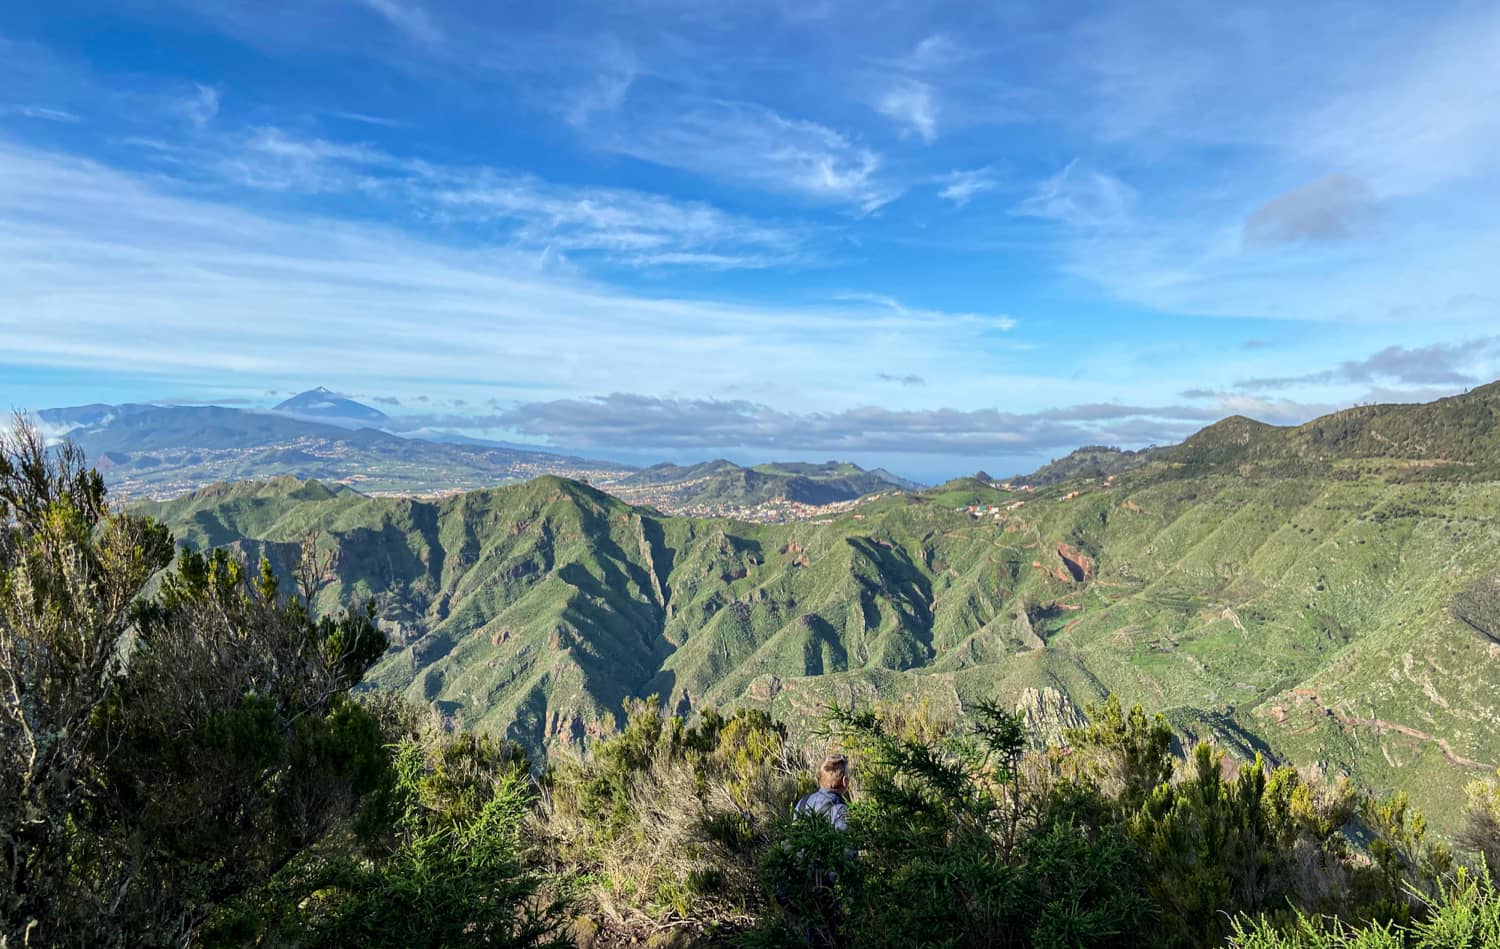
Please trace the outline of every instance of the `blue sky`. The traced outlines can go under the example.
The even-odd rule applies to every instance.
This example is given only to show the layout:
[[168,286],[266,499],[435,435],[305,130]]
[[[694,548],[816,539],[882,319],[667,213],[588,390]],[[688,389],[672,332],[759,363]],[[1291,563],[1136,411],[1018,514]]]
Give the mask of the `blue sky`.
[[976,469],[1015,472],[1089,442],[1133,446],[1174,440],[1227,413],[1289,424],[1355,401],[1427,399],[1500,376],[1500,8],[1491,3],[1041,4],[920,4],[838,1],[517,4],[382,0],[60,3],[0,7],[0,400],[19,407],[157,399],[262,406],[319,384],[380,406],[403,428],[444,427],[634,460],[848,458],[928,480]]

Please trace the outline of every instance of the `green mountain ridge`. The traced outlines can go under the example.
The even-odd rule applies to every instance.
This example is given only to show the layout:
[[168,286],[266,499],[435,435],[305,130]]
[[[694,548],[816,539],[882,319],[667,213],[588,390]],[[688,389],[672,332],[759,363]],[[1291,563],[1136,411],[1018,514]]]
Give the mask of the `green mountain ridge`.
[[831,461],[824,463],[776,462],[744,467],[723,459],[686,466],[664,463],[639,470],[607,486],[610,491],[626,500],[680,509],[748,508],[777,498],[817,507],[886,491],[915,489],[921,486],[881,469],[865,470],[851,463]]
[[1160,456],[1166,449],[1152,447],[1133,451],[1106,446],[1085,446],[1050,462],[1030,474],[1010,479],[1015,484],[1029,484],[1039,487],[1049,486],[1077,478],[1101,478],[1120,474],[1141,466]]
[[1452,820],[1456,786],[1500,762],[1500,652],[1493,575],[1500,562],[1499,387],[1426,405],[1360,407],[1289,429],[1230,418],[1124,472],[1012,493],[973,478],[864,503],[835,518],[781,525],[667,516],[555,476],[433,501],[371,497],[294,480],[219,486],[168,502],[141,504],[191,546],[227,544],[287,571],[310,528],[337,552],[336,581],[322,593],[322,606],[370,598],[394,643],[371,680],[429,703],[457,722],[501,732],[538,750],[612,731],[625,698],[656,693],[673,708],[755,705],[804,728],[827,701],[857,698],[921,701],[954,714],[981,698],[1023,704],[1054,720],[1109,692],[1166,712],[1183,739],[1214,739],[1234,750],[1350,774],[1371,790],[1405,789],[1439,821]]

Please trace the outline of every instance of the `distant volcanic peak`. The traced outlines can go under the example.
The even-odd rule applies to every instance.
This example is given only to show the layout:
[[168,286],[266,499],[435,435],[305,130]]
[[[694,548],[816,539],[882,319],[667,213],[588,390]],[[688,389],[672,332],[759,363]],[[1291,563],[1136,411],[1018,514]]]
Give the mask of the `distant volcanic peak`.
[[320,386],[292,397],[275,406],[275,411],[306,418],[350,421],[377,424],[387,421],[388,417],[381,411],[349,399],[324,387]]

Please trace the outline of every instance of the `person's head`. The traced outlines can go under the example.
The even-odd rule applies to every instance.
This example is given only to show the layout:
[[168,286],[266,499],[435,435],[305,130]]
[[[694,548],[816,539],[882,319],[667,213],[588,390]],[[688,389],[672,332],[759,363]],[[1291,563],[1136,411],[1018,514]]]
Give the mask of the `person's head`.
[[849,770],[848,759],[842,754],[833,753],[826,756],[820,764],[817,775],[819,787],[823,789],[843,793],[848,790],[848,774]]

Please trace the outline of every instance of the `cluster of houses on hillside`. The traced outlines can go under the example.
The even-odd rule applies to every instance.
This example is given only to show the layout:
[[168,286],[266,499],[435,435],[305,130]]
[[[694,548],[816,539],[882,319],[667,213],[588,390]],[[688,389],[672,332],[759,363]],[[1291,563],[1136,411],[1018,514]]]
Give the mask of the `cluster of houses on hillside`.
[[1025,504],[1024,500],[1018,500],[1005,505],[971,504],[954,508],[957,513],[968,513],[972,518],[979,519],[988,516],[997,521],[1003,519],[1006,513],[1015,511]]

